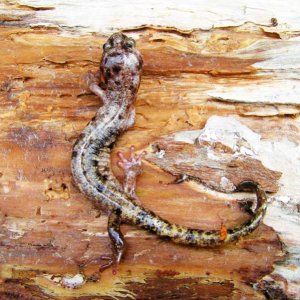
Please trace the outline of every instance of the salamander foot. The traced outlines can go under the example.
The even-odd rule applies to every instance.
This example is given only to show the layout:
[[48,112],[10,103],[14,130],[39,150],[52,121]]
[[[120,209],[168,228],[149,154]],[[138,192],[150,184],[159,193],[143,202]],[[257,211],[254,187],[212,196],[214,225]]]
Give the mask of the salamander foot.
[[117,272],[117,268],[121,260],[125,250],[125,243],[123,235],[120,230],[121,220],[120,213],[119,211],[115,211],[110,213],[108,220],[108,231],[111,242],[112,250],[112,255],[103,255],[98,258],[101,260],[105,260],[108,262],[100,266],[99,271],[100,272],[101,272],[108,268],[113,267],[112,272],[115,276]]
[[142,170],[142,158],[146,153],[144,150],[143,152],[139,154],[135,154],[135,147],[131,145],[130,150],[130,158],[126,159],[122,152],[118,152],[118,156],[120,160],[118,162],[118,166],[122,169],[124,170],[124,174],[125,176],[123,184],[124,191],[127,195],[135,200],[138,200],[138,198],[135,191],[136,187],[136,179],[139,174],[141,174]]

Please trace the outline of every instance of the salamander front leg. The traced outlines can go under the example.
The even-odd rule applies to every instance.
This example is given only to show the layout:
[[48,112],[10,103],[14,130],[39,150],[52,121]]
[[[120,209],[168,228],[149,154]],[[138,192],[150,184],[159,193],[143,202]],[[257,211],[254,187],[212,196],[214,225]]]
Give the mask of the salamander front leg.
[[92,72],[88,72],[85,79],[86,79],[86,83],[88,86],[91,92],[92,92],[96,95],[102,100],[104,104],[107,104],[107,99],[105,90],[104,90],[98,85],[99,83],[99,79],[98,81],[99,74],[94,75]]
[[142,152],[142,153],[138,155],[134,153],[135,149],[133,145],[130,148],[130,158],[126,159],[123,154],[124,153],[118,152],[118,154],[117,154],[120,160],[118,162],[118,166],[124,170],[124,174],[125,176],[123,184],[124,191],[129,197],[134,199],[139,204],[139,200],[137,196],[135,191],[136,189],[136,179],[139,174],[141,174],[142,168],[142,158],[146,153],[147,152]]
[[117,267],[120,262],[122,257],[125,250],[125,243],[124,238],[120,230],[121,220],[120,213],[116,211],[110,213],[108,220],[108,231],[111,242],[112,248],[112,255],[110,256],[101,256],[100,259],[105,260],[109,261],[108,262],[100,267],[100,272],[112,266],[113,268],[113,274],[115,275],[117,272]]

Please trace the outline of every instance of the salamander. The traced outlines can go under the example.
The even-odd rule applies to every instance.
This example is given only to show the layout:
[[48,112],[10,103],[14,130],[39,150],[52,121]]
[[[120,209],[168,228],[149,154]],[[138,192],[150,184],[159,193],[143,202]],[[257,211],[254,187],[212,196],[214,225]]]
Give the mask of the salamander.
[[161,237],[166,237],[177,243],[202,247],[212,247],[236,241],[241,237],[251,233],[260,223],[264,216],[267,205],[267,198],[265,192],[258,183],[251,181],[241,182],[237,187],[237,191],[251,190],[256,192],[257,206],[249,221],[234,228],[228,229],[223,226],[218,230],[204,230],[189,228],[168,222],[151,211],[141,206],[137,200],[134,192],[136,175],[140,174],[142,155],[136,156],[132,146],[130,159],[126,159],[122,153],[118,154],[120,159],[119,164],[125,171],[125,185],[120,184],[113,174],[111,169],[110,154],[116,140],[124,131],[133,126],[135,119],[135,110],[134,105],[141,79],[143,60],[135,45],[135,40],[121,33],[114,33],[103,46],[103,52],[100,64],[100,76],[89,73],[86,78],[89,89],[101,99],[103,104],[75,142],[72,153],[71,168],[74,180],[81,192],[94,203],[96,207],[108,213],[108,232],[112,245],[112,255],[100,257],[108,262],[102,266],[101,270],[113,266],[113,273],[116,273],[117,266],[120,262],[125,250],[125,241],[120,229],[121,223],[133,224]]

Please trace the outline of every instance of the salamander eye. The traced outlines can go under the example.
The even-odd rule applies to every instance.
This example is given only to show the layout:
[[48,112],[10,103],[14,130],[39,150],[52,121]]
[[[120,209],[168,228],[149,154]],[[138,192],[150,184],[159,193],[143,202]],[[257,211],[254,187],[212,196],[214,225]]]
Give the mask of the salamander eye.
[[110,43],[107,43],[103,44],[103,50],[106,51],[107,51],[112,48],[112,45]]
[[135,46],[135,41],[132,39],[130,38],[126,40],[125,45],[126,48],[131,48]]

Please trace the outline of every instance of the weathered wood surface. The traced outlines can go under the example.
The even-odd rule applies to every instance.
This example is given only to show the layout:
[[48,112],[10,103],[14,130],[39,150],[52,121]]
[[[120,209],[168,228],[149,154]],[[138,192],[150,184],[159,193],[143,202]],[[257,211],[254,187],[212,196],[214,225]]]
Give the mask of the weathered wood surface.
[[[295,2],[271,5],[252,3],[251,7],[242,2],[233,5],[221,1],[218,7],[197,6],[193,3],[175,7],[167,1],[161,4],[149,1],[134,12],[140,16],[129,17],[131,3],[103,1],[100,9],[98,2],[77,1],[73,4],[69,1],[27,1],[6,1],[1,4],[0,91],[0,180],[1,234],[0,255],[2,280],[0,290],[1,299],[114,299],[218,299],[270,299],[299,298],[300,198],[299,118],[300,100],[299,68],[300,62],[299,40],[300,24]],[[81,274],[88,276],[97,270],[98,262],[92,260],[110,251],[106,228],[107,219],[82,196],[72,182],[70,171],[70,156],[72,144],[99,106],[99,100],[86,89],[84,77],[88,70],[96,71],[101,53],[101,46],[109,33],[119,29],[128,29],[128,33],[136,38],[145,62],[143,78],[137,101],[137,119],[134,128],[125,133],[118,142],[111,158],[115,166],[117,150],[126,150],[132,143],[141,150],[162,136],[185,130],[200,130],[211,116],[232,116],[261,136],[262,162],[268,168],[282,173],[279,192],[273,196],[264,223],[252,234],[236,244],[216,249],[196,249],[173,244],[130,226],[123,226],[128,249],[116,277],[108,270],[104,272],[99,282],[82,282]],[[238,195],[220,193],[194,183],[169,186],[174,177],[147,162],[138,183],[137,192],[144,206],[173,222],[205,229],[218,229],[223,222],[228,228],[248,219],[247,214],[242,212],[237,202]],[[121,171],[114,167],[115,175],[121,180]],[[75,276],[73,283],[67,278]]]
[[178,177],[177,183],[182,181],[191,179],[199,181],[214,190],[227,193],[234,192],[239,184],[243,181],[248,180],[259,182],[263,189],[268,192],[278,192],[278,181],[282,174],[267,168],[263,165],[259,157],[257,146],[260,140],[260,136],[252,131],[241,123],[231,117],[223,117],[213,116],[207,120],[205,127],[201,130],[182,131],[171,135],[162,137],[152,142],[146,150],[145,159],[166,171]]

